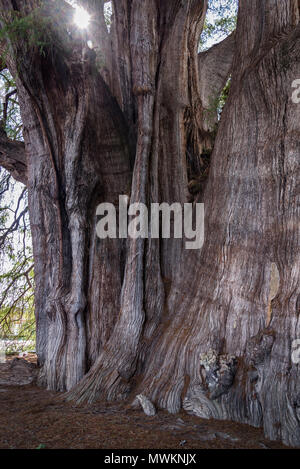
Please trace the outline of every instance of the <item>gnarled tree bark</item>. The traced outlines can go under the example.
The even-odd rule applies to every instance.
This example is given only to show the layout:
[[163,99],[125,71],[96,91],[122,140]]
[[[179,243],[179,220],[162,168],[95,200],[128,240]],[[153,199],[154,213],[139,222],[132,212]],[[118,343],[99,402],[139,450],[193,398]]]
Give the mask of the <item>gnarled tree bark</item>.
[[12,175],[14,179],[26,185],[27,183],[27,163],[26,159],[25,146],[23,142],[17,142],[12,140],[8,138],[5,132],[0,128],[0,165],[8,171]]
[[[298,0],[266,0],[240,1],[237,32],[207,53],[198,55],[198,43],[205,19],[207,1],[118,0],[113,2],[114,14],[110,32],[105,31],[101,10],[98,30],[93,39],[105,56],[105,64],[100,71],[95,64],[95,53],[73,32],[66,33],[64,7],[59,21],[52,25],[57,36],[73,47],[60,50],[53,48],[41,56],[37,48],[27,51],[26,40],[9,42],[9,66],[16,78],[21,106],[27,157],[27,182],[36,271],[37,349],[41,368],[40,381],[50,389],[68,392],[67,397],[78,402],[90,402],[98,398],[126,399],[142,393],[160,407],[176,413],[181,407],[202,417],[228,419],[263,427],[267,436],[295,446],[300,445],[300,421],[299,366],[291,361],[291,343],[300,336],[299,301],[299,136],[300,108],[291,101],[291,84],[300,74],[299,62],[300,38]],[[189,164],[196,170],[201,166],[201,152],[212,143],[212,128],[205,118],[210,99],[220,93],[230,74],[232,78],[231,91],[218,128],[207,185],[201,199],[205,204],[205,243],[200,252],[184,250],[184,239],[98,240],[95,233],[96,207],[101,201],[116,203],[120,194],[129,194],[132,202],[188,202]],[[35,7],[35,2],[1,0],[0,4],[5,14],[15,8],[23,15]],[[274,272],[280,276],[280,285],[275,294],[271,285]],[[44,1],[47,15],[53,15],[54,2]]]

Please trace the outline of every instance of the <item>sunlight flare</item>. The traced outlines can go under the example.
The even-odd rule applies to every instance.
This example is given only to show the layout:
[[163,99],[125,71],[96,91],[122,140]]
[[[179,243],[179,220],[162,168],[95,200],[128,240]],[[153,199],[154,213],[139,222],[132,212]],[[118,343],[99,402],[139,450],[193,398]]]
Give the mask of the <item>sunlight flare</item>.
[[87,29],[89,25],[90,21],[90,16],[88,12],[83,8],[79,6],[76,5],[75,8],[76,12],[75,10],[74,20],[75,24],[81,29]]

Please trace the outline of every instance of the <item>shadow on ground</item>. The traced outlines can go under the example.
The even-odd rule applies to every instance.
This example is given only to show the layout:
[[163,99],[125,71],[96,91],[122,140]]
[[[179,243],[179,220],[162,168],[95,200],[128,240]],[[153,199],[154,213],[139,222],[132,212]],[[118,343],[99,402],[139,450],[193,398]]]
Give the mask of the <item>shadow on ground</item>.
[[[27,448],[31,449],[42,447],[49,449],[63,448],[106,449],[224,449],[282,449],[286,448],[282,444],[265,440],[262,430],[230,422],[200,419],[183,413],[173,415],[160,411],[153,417],[148,417],[140,410],[135,410],[124,405],[110,405],[99,402],[87,408],[77,408],[70,403],[66,403],[57,399],[60,394],[40,389],[32,383],[16,387],[17,370],[25,369],[25,380],[32,369],[32,365],[24,364],[22,360],[15,359],[0,369],[0,406],[1,410],[0,429],[0,448],[7,449]],[[3,371],[7,380],[5,385]]]

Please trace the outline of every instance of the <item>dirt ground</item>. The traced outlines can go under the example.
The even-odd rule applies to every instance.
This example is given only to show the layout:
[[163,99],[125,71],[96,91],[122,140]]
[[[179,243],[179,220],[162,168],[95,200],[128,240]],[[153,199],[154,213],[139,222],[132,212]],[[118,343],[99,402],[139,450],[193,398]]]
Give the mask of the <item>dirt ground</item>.
[[[173,416],[160,410],[155,417],[148,417],[140,410],[135,410],[124,405],[110,405],[97,402],[94,406],[77,408],[71,404],[60,400],[61,394],[44,390],[32,385],[24,386],[0,386],[0,449],[57,449],[61,448],[78,449],[259,449],[282,449],[287,448],[280,443],[267,441],[264,437],[262,430],[239,424],[224,421],[204,420],[182,413]],[[27,357],[30,361],[34,361],[34,357]]]

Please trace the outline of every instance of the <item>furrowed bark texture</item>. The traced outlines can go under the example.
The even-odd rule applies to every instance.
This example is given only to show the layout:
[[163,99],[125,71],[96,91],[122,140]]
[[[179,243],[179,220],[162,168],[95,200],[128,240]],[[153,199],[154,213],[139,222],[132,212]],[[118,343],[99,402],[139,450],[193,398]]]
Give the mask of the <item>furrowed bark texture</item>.
[[212,47],[207,51],[199,54],[198,58],[199,64],[200,86],[201,100],[206,114],[204,120],[205,129],[208,131],[213,131],[215,126],[218,121],[218,116],[216,102],[225,86],[228,78],[232,70],[232,66],[235,50],[235,33],[233,33],[223,41]]
[[[133,94],[136,100],[138,119],[138,129],[135,164],[130,202],[185,202],[187,197],[187,168],[184,148],[187,135],[185,124],[188,120],[190,133],[195,132],[194,148],[200,142],[200,131],[197,127],[197,119],[202,112],[197,92],[197,41],[203,24],[205,5],[197,1],[181,4],[177,2],[175,10],[171,12],[162,4],[158,12],[156,2],[149,2],[147,9],[140,1],[134,1],[131,6],[130,46]],[[151,242],[147,244],[143,239],[131,241],[129,245],[121,301],[121,311],[113,333],[96,363],[78,386],[69,393],[69,398],[81,402],[94,400],[97,396],[104,395],[111,399],[127,395],[131,388],[129,380],[142,365],[147,352],[147,344],[153,337],[163,311],[164,299],[163,277],[172,276],[172,261],[180,262],[182,242],[178,240],[170,241],[171,245],[166,242],[160,248],[158,243]],[[186,84],[189,80],[195,93],[191,102]],[[178,183],[171,186],[162,175],[167,174]],[[158,160],[161,159],[161,178],[158,169]],[[159,46],[161,63],[158,62]],[[159,141],[164,141],[165,145],[161,146]],[[159,248],[161,252],[161,260],[158,254]],[[181,63],[185,56],[185,64]],[[192,115],[187,119],[187,113]],[[195,76],[190,76],[194,72]]]
[[26,158],[25,147],[23,142],[17,142],[10,140],[2,129],[0,127],[0,165],[8,171],[14,178],[16,180],[26,185],[27,181],[27,163]]
[[[299,74],[299,11],[297,2],[289,2],[283,6],[280,2],[240,2],[239,20],[236,40],[237,48],[233,71],[231,93],[222,120],[215,146],[208,185],[204,196],[206,215],[206,241],[199,257],[186,253],[167,299],[167,313],[153,343],[138,392],[145,394],[160,406],[176,413],[182,404],[186,410],[207,418],[231,419],[257,426],[263,425],[267,436],[273,439],[281,439],[288,444],[299,446],[299,365],[292,362],[292,342],[299,337],[299,198],[297,191],[299,176],[299,108],[291,100],[291,84]],[[280,285],[269,305],[273,266],[280,276]],[[266,19],[262,27],[257,11]]]
[[[99,347],[111,328],[112,317],[105,319],[107,312],[103,314],[102,330],[99,334],[96,319],[104,305],[95,304],[94,292],[104,292],[103,275],[114,261],[117,267],[110,286],[115,292],[111,308],[119,302],[121,275],[120,259],[122,247],[117,243],[111,243],[111,249],[104,250],[98,246],[94,227],[96,207],[102,200],[115,202],[119,194],[127,190],[131,180],[125,121],[119,108],[95,66],[93,53],[83,49],[82,40],[76,40],[72,49],[58,55],[55,50],[45,57],[36,50],[29,51],[21,41],[11,46],[11,69],[16,76],[19,92],[24,129],[24,137],[28,155],[27,161],[29,202],[36,271],[37,349],[40,363],[43,367],[39,381],[50,389],[64,390],[72,387],[82,378],[86,370],[86,353],[88,348],[90,354],[89,361],[93,361]],[[102,251],[102,261],[91,268],[91,263]],[[90,331],[90,339],[87,339],[86,328]],[[22,68],[19,62],[22,56]]]
[[[159,407],[175,413],[182,408],[204,418],[228,419],[263,427],[267,437],[295,446],[300,445],[300,367],[292,361],[292,343],[300,337],[299,244],[299,135],[300,107],[292,101],[292,82],[300,76],[299,0],[240,0],[237,32],[205,53],[198,54],[198,45],[207,9],[207,1],[118,0],[113,3],[114,10],[110,32],[104,28],[103,2],[88,2],[87,6],[100,20],[92,26],[95,50],[90,50],[71,27],[68,35],[62,25],[70,13],[62,7],[60,23],[52,25],[61,44],[68,40],[71,47],[49,49],[42,55],[34,47],[29,53],[24,40],[9,44],[9,66],[16,78],[24,125],[27,182],[36,271],[37,350],[41,366],[40,383],[51,389],[68,392],[66,398],[80,403],[103,399],[132,399],[141,393]],[[231,74],[232,85],[219,125],[205,190],[193,200],[205,202],[205,243],[200,251],[187,251],[184,239],[99,240],[96,235],[96,207],[101,202],[117,203],[119,194],[128,194],[133,202],[185,203],[190,201],[189,185],[191,174],[199,178],[202,171],[202,152],[213,145],[216,120],[215,111],[207,118],[212,102],[218,97]],[[24,15],[24,2],[1,0],[0,4],[6,13],[18,8]],[[9,152],[4,153],[12,166],[23,160]],[[96,66],[98,49],[105,59],[101,68]],[[45,11],[53,15],[53,2],[45,1]],[[26,2],[26,13],[35,6],[35,2]],[[0,164],[4,165],[0,140]]]

